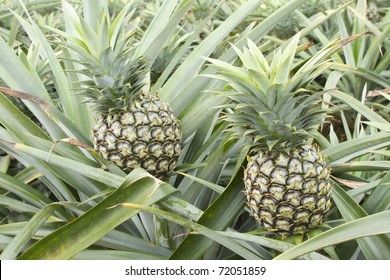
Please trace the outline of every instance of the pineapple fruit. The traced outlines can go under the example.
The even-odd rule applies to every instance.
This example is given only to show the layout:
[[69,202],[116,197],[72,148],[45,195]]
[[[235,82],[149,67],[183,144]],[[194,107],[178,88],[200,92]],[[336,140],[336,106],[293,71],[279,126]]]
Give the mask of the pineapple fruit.
[[240,66],[234,66],[225,62],[213,59],[209,60],[217,71],[213,77],[229,83],[220,93],[228,97],[234,113],[224,115],[224,119],[230,123],[230,130],[234,138],[244,138],[249,149],[248,162],[244,173],[245,193],[248,205],[253,215],[265,229],[283,235],[302,233],[321,224],[331,205],[331,197],[330,170],[317,147],[310,144],[312,136],[327,114],[320,106],[320,93],[311,94],[306,88],[309,83],[326,68],[323,60],[326,50],[301,63],[295,64],[294,60],[298,49],[299,33],[275,52],[270,63],[253,42],[248,41],[248,47],[242,51],[234,47],[239,59]]
[[[181,143],[182,137],[179,127],[179,121],[173,114],[168,104],[157,96],[149,95],[145,89],[150,71],[150,64],[143,56],[134,56],[135,49],[131,45],[135,43],[133,36],[134,32],[128,22],[132,14],[127,12],[131,4],[127,4],[112,22],[105,9],[95,30],[82,18],[71,18],[76,34],[61,33],[67,38],[66,46],[78,55],[82,74],[88,78],[82,82],[84,86],[82,90],[87,100],[96,113],[96,124],[92,131],[92,140],[95,150],[104,158],[115,164],[127,173],[138,167],[142,167],[153,175],[161,179],[165,179],[168,173],[174,169],[181,151]],[[81,24],[83,28],[76,28]]]
[[[181,141],[182,137],[179,128],[179,122],[173,114],[168,104],[158,97],[149,95],[136,88],[131,88],[131,83],[119,86],[115,85],[111,87],[107,88],[99,86],[93,87],[88,90],[93,97],[93,101],[99,103],[99,115],[97,119],[97,123],[93,129],[92,140],[96,151],[106,159],[112,162],[126,172],[131,172],[134,168],[139,167],[143,168],[153,175],[159,178],[163,178],[171,171],[175,168],[179,156],[181,152]],[[123,105],[113,108],[110,106],[102,106],[102,99],[109,97],[113,98],[117,95]],[[141,75],[141,68],[136,68],[134,75]]]

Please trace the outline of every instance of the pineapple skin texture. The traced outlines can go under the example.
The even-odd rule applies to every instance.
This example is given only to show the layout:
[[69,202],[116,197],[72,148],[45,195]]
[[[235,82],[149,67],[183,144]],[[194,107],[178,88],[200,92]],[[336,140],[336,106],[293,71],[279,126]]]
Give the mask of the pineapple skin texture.
[[95,149],[99,154],[119,167],[125,172],[128,173],[138,167],[142,167],[150,173],[158,178],[163,179],[169,172],[174,170],[181,151],[181,143],[182,137],[179,127],[179,122],[173,114],[167,103],[162,100],[158,97],[142,94],[136,99],[132,103],[127,110],[102,115],[97,118],[97,123],[93,129],[92,134],[92,141]]
[[247,203],[253,215],[260,223],[263,227],[269,231],[284,235],[304,233],[309,229],[317,227],[322,223],[324,215],[328,212],[331,206],[331,200],[330,193],[331,189],[330,178],[330,171],[321,155],[314,146],[305,145],[289,153],[283,152],[278,153],[272,152],[260,152],[253,156],[248,158],[248,163],[244,174],[245,192]]

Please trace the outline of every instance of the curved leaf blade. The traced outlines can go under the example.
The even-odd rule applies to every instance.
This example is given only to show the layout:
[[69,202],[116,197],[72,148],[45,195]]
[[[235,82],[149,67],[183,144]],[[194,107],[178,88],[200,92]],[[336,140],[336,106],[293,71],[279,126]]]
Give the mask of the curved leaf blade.
[[373,215],[355,220],[341,225],[335,228],[331,229],[308,240],[281,254],[274,259],[276,260],[282,260],[293,259],[311,252],[333,245],[363,237],[374,235],[382,234],[390,232],[390,211],[385,211]]
[[51,234],[48,235],[27,249],[18,259],[70,259],[75,255],[101,239],[116,227],[139,212],[135,209],[131,209],[123,207],[112,207],[119,204],[127,202],[150,205],[171,194],[177,190],[169,185],[156,180],[145,173],[140,175],[138,180],[134,181],[132,174],[141,171],[137,170],[127,176],[121,185],[110,195],[84,214]]

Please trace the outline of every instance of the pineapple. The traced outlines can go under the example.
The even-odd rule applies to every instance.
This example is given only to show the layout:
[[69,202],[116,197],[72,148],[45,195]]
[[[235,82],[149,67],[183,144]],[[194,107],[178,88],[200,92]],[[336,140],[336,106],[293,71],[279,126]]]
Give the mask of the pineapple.
[[95,150],[104,158],[115,164],[127,173],[138,167],[142,167],[150,173],[161,179],[165,179],[168,173],[174,169],[181,151],[181,143],[182,137],[179,127],[179,121],[173,114],[168,104],[157,96],[149,95],[146,89],[147,82],[150,71],[150,64],[143,56],[134,56],[135,51],[133,39],[134,30],[127,22],[133,13],[127,13],[131,4],[127,4],[112,22],[104,9],[95,31],[83,18],[70,18],[73,22],[73,26],[83,25],[83,28],[74,28],[76,35],[64,34],[67,38],[66,46],[77,53],[81,67],[81,73],[88,77],[82,82],[84,86],[82,90],[87,100],[96,113],[96,124],[92,130],[92,140]]
[[327,67],[322,58],[327,57],[327,48],[302,63],[293,64],[298,49],[299,33],[275,52],[270,64],[253,42],[248,41],[248,46],[242,51],[234,47],[239,59],[240,67],[222,61],[210,59],[211,64],[218,71],[213,77],[229,83],[220,93],[230,98],[234,113],[223,115],[224,119],[230,123],[230,130],[235,138],[244,138],[249,152],[247,157],[248,161],[244,174],[245,193],[247,202],[252,214],[266,230],[283,235],[301,234],[321,224],[331,205],[331,197],[330,170],[317,147],[310,144],[312,136],[325,117],[326,111],[320,108],[320,93],[311,94],[306,86]]

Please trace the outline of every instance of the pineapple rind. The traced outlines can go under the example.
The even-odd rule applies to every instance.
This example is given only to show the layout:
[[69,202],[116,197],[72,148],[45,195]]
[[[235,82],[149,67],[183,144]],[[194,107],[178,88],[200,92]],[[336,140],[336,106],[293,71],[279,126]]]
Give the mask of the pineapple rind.
[[95,150],[105,158],[115,164],[127,173],[138,167],[142,167],[153,175],[162,178],[169,172],[174,170],[179,156],[181,152],[181,144],[182,137],[179,127],[179,123],[166,102],[155,96],[145,95],[140,95],[131,105],[128,110],[99,116],[96,125],[93,129],[92,138]]
[[283,152],[260,152],[249,158],[248,164],[245,171],[244,182],[245,182],[247,202],[251,210],[253,215],[260,223],[264,227],[270,231],[276,232],[280,234],[291,234],[302,233],[321,224],[324,216],[329,210],[331,205],[330,196],[330,171],[320,153],[312,146],[305,145],[289,153]]

